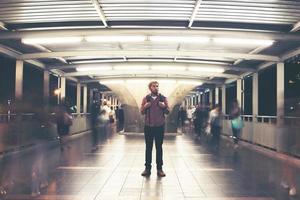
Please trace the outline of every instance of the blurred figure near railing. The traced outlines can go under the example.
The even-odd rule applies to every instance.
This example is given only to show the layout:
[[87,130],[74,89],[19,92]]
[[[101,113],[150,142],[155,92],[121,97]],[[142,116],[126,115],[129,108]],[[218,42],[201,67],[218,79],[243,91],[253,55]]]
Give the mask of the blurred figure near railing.
[[232,103],[231,109],[230,110],[231,124],[233,136],[234,146],[235,149],[238,148],[238,142],[240,135],[241,130],[243,127],[243,122],[241,116],[241,108],[240,108],[237,100],[234,100]]
[[194,114],[194,122],[195,132],[199,138],[200,140],[203,135],[204,137],[204,133],[206,128],[209,115],[209,111],[207,107],[203,104],[199,104]]
[[98,136],[97,125],[97,121],[99,116],[100,110],[100,104],[99,106],[98,102],[94,101],[93,102],[91,106],[91,117],[92,139],[92,143],[93,147],[92,148],[92,152],[97,150],[98,148]]
[[66,137],[69,133],[70,129],[70,127],[72,124],[72,120],[73,118],[69,109],[69,106],[65,100],[66,99],[63,99],[60,104],[57,108],[55,113],[56,113],[57,132],[58,133],[61,147],[61,151],[63,151],[65,147]]
[[210,133],[212,136],[211,143],[215,151],[218,152],[219,148],[220,138],[222,126],[222,110],[220,106],[218,105],[216,105],[214,109],[210,111],[209,115],[208,124],[209,128],[210,126]]

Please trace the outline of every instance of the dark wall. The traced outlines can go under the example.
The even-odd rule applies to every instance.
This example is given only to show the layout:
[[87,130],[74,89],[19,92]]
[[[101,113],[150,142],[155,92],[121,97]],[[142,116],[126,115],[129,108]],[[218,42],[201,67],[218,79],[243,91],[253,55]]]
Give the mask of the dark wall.
[[23,81],[23,101],[34,106],[41,106],[43,103],[43,71],[40,70],[28,64],[24,64]]
[[251,76],[244,78],[244,114],[247,115],[252,115],[253,111],[253,104],[252,106],[253,98],[252,100],[253,94],[253,77]]
[[14,93],[15,89],[15,63],[16,63],[14,59],[11,59],[0,55],[0,100],[0,105],[7,105],[8,100],[10,100],[14,99],[15,95]]
[[300,116],[300,63],[286,63],[285,66],[285,114],[289,116]]
[[226,85],[226,114],[229,114],[232,102],[233,102],[233,100],[237,99],[237,83],[236,81]]
[[277,71],[275,66],[268,68],[265,70],[259,72],[258,77],[258,111],[259,115],[276,116],[277,111],[277,94],[276,90],[277,86]]

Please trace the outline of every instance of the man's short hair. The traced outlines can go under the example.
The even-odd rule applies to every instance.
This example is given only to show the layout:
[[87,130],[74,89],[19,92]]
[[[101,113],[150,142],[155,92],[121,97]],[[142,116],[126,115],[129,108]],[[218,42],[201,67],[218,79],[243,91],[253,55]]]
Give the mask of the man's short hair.
[[153,84],[159,84],[158,81],[151,81],[148,85],[149,90],[150,88]]

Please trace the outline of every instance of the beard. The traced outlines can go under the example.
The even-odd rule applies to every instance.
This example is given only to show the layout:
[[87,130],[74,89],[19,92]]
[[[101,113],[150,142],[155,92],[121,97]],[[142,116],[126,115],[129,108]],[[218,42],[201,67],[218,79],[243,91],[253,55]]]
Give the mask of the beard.
[[157,95],[158,95],[158,91],[152,91],[152,94]]

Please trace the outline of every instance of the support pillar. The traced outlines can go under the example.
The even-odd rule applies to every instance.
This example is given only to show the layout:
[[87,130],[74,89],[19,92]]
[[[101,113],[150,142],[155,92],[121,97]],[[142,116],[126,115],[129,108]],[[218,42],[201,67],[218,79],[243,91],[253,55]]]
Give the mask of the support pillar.
[[48,71],[44,71],[43,76],[43,101],[45,106],[47,106],[49,103],[50,87],[49,89],[50,79],[50,75]]
[[226,85],[222,85],[222,111],[225,115],[226,113]]
[[217,86],[215,89],[215,103],[216,105],[219,104],[219,89]]
[[284,73],[284,63],[277,63],[277,125],[282,126],[284,122],[284,114],[285,116],[284,109]]
[[23,96],[23,68],[24,62],[20,60],[18,60],[16,61],[16,65],[15,82],[15,99],[18,100],[22,100]]
[[83,88],[83,113],[87,113],[87,99],[88,101],[87,96],[87,88],[86,84]]
[[256,122],[257,118],[255,117],[258,116],[259,112],[258,111],[258,73],[254,73],[253,76],[252,89],[253,87],[252,101],[253,113],[252,111],[253,118],[253,122]]
[[236,98],[240,106],[242,106],[242,94],[243,96],[242,91],[242,82],[243,80],[242,79],[238,79],[237,82],[237,88],[236,86],[237,89],[236,94],[237,94]]
[[76,101],[77,113],[80,113],[81,111],[81,84],[79,83],[77,83],[76,87],[77,85],[77,94],[76,92],[77,96]]
[[60,77],[60,100],[65,100],[66,94],[66,78],[64,77]]

